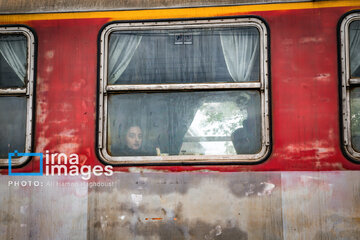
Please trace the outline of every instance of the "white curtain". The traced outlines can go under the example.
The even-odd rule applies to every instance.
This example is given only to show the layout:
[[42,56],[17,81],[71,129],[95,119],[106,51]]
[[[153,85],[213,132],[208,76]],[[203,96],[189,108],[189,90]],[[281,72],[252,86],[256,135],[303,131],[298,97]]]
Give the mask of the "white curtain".
[[360,21],[354,21],[350,26],[350,60],[351,74],[352,76],[355,72],[360,66]]
[[24,83],[26,74],[27,51],[26,44],[26,40],[18,37],[8,37],[4,38],[0,38],[0,52],[6,61],[11,67],[22,82]]
[[126,69],[132,58],[135,52],[141,41],[142,36],[130,35],[125,35],[115,34],[110,37],[109,46],[109,57],[108,84],[114,84],[119,78]]
[[249,81],[253,70],[256,65],[258,60],[259,48],[259,37],[258,33],[251,29],[245,29],[238,32],[229,32],[231,31],[224,32],[220,35],[221,43],[222,48],[227,68],[234,82],[244,82]]

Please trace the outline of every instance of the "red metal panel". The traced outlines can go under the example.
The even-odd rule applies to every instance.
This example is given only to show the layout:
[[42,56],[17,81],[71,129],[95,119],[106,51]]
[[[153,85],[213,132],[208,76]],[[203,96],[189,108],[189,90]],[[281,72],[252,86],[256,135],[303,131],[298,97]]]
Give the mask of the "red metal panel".
[[340,170],[345,168],[352,169],[359,169],[359,165],[353,164],[343,157],[340,146],[339,120],[338,77],[337,40],[337,24],[341,16],[350,9],[329,8],[327,9],[316,9],[274,12],[266,17],[271,29],[272,101],[273,132],[274,148],[272,158],[269,162],[269,167],[284,170]]
[[[324,171],[329,170],[360,169],[360,165],[352,163],[343,156],[340,146],[338,86],[337,23],[342,15],[351,10],[350,8],[325,8],[321,9],[291,10],[247,13],[261,17],[269,24],[271,39],[271,50],[272,131],[273,147],[272,155],[266,162],[255,165],[225,166],[185,166],[141,167],[135,170],[149,169],[164,171],[232,171],[317,170]],[[82,19],[80,20],[66,20],[32,21],[28,24],[34,28],[38,36],[36,122],[35,142],[36,152],[62,152],[67,154],[79,153],[81,164],[100,165],[95,153],[96,98],[97,76],[97,35],[102,27],[109,19]],[[33,161],[20,171],[36,171],[39,167],[37,161]],[[128,171],[129,167],[115,169],[121,171]]]

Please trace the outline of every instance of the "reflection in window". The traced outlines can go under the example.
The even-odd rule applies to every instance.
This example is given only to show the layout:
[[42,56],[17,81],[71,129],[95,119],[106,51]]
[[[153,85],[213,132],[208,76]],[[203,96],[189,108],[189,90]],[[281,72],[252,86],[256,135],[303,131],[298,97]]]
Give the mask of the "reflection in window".
[[[233,99],[228,99],[228,101],[214,102],[211,97],[205,100],[197,111],[190,127],[185,135],[180,154],[197,155],[222,155],[245,154],[253,154],[259,152],[261,147],[260,130],[255,128],[260,126],[260,108],[255,116],[251,111],[253,106],[256,109],[259,105],[259,95],[251,95],[251,93],[242,93],[235,95]],[[256,101],[252,105],[249,101]],[[249,125],[251,121],[253,125]]]
[[229,155],[236,154],[233,143],[231,141],[231,135],[234,130],[243,127],[242,123],[247,116],[247,112],[244,107],[240,107],[233,101],[214,102],[209,99],[202,104],[196,113],[193,121],[186,134],[185,135],[183,144],[180,153],[183,154],[212,155]]
[[[253,154],[259,152],[261,147],[260,128],[261,124],[260,115],[260,95],[258,91],[217,91],[215,92],[150,93],[111,95],[109,99],[108,134],[108,150],[113,155],[135,155],[139,156],[156,155],[214,155]],[[130,133],[141,133],[141,137],[138,137],[138,147],[131,143],[128,137]]]

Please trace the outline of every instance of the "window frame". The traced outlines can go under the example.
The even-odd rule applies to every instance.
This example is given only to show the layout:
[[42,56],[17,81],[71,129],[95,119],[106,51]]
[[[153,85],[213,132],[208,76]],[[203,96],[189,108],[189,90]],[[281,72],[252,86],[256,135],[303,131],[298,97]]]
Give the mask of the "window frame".
[[[25,130],[25,153],[29,153],[32,151],[33,143],[33,135],[34,101],[35,63],[35,58],[36,38],[34,33],[31,29],[26,26],[0,26],[0,34],[21,34],[25,36],[27,40],[27,66],[25,82],[25,87],[0,88],[0,96],[21,96],[26,97],[26,125]],[[19,167],[26,163],[32,157],[28,156],[24,156],[16,158],[12,158],[11,163],[11,167]],[[0,167],[7,167],[9,164],[8,158],[0,158]]]
[[348,156],[353,160],[360,162],[360,152],[358,152],[352,147],[351,132],[351,123],[350,100],[350,91],[353,87],[360,86],[360,78],[351,78],[350,69],[350,57],[349,28],[350,24],[355,21],[360,20],[360,12],[355,12],[348,14],[342,18],[340,28],[340,43],[341,47],[340,51],[341,59],[341,91],[342,113],[342,131],[343,139],[342,144],[346,154]]
[[[269,155],[271,147],[270,132],[270,101],[269,97],[270,93],[269,86],[269,42],[267,25],[263,21],[256,17],[243,17],[241,18],[234,18],[212,19],[160,21],[113,22],[104,26],[100,32],[99,37],[99,60],[98,91],[98,111],[97,138],[97,153],[99,157],[104,163],[114,165],[140,165],[149,164],[153,165],[170,164],[205,164],[214,163],[218,164],[225,163],[257,163],[263,160]],[[150,92],[155,92],[210,90],[259,90],[261,97],[261,151],[255,154],[227,155],[184,155],[162,156],[110,156],[107,150],[107,116],[108,112],[107,105],[107,99],[108,93],[115,93]],[[171,29],[193,29],[216,28],[236,27],[255,27],[259,30],[260,58],[260,73],[258,82],[218,83],[197,83],[157,84],[147,84],[107,85],[108,40],[111,33],[117,31]]]

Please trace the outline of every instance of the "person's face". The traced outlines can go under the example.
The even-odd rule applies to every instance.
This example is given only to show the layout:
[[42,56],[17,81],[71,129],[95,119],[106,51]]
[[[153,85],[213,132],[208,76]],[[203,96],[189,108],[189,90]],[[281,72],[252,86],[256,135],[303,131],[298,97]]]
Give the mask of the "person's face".
[[141,129],[137,126],[132,126],[134,127],[130,127],[126,135],[126,141],[127,147],[134,150],[138,150],[141,146],[142,142],[142,133]]

